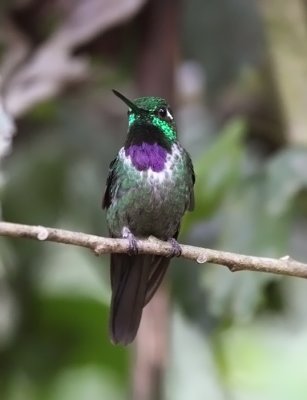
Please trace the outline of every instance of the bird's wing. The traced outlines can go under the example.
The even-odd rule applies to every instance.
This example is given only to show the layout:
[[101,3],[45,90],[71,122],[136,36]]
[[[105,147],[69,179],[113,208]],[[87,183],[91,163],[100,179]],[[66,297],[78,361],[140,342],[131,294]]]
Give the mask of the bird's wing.
[[116,157],[110,164],[109,168],[109,172],[106,183],[106,187],[102,203],[102,208],[104,209],[108,209],[112,202],[113,201],[115,188],[117,187],[117,177],[116,168],[118,161],[118,157]]
[[190,156],[188,152],[186,150],[185,152],[186,162],[188,174],[190,181],[189,186],[190,184],[189,192],[190,192],[188,201],[187,208],[189,211],[193,211],[195,206],[194,188],[195,180],[195,174],[192,161]]

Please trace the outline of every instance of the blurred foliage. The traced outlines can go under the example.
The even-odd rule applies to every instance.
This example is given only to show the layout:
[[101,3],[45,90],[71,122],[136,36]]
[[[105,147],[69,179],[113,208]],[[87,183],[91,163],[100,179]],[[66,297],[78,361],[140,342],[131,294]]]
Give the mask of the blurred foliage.
[[211,216],[220,208],[221,203],[225,198],[225,194],[228,193],[238,179],[240,172],[241,164],[243,153],[242,139],[244,132],[244,124],[242,120],[231,121],[221,133],[221,138],[212,144],[208,150],[204,152],[200,158],[194,161],[194,166],[196,173],[195,191],[198,205],[193,213],[186,214],[182,229],[182,233],[189,230],[193,224]]
[[[16,319],[13,336],[2,350],[0,365],[1,373],[1,392],[9,399],[20,398],[19,389],[25,398],[34,399],[48,398],[52,399],[67,398],[83,399],[88,396],[95,398],[122,398],[120,387],[127,381],[127,352],[110,344],[107,332],[107,321],[109,297],[109,288],[104,279],[107,275],[107,259],[99,259],[77,248],[58,247],[51,244],[41,245],[23,240],[8,243],[10,251],[15,255],[13,273],[4,273],[10,284],[10,288],[15,294]],[[104,183],[107,173],[110,150],[105,147],[108,140],[101,135],[97,135],[97,123],[101,132],[109,128],[97,118],[93,118],[94,113],[85,113],[81,100],[77,100],[80,120],[76,121],[76,100],[68,98],[53,105],[52,112],[44,115],[47,106],[42,105],[42,110],[37,110],[25,120],[24,137],[15,143],[14,152],[7,163],[8,180],[3,199],[4,216],[8,220],[67,227],[101,234],[106,232],[104,219],[100,207]],[[78,385],[71,386],[71,379],[77,379]],[[97,144],[100,140],[101,151],[97,151]],[[37,378],[42,383],[42,387],[37,385]],[[38,134],[32,135],[34,129]]]
[[[220,109],[207,107],[232,86],[240,93],[254,95],[242,83],[242,71],[248,64],[255,72],[265,58],[262,26],[256,2],[239,0],[193,1],[183,3],[183,57],[195,59],[204,73],[204,85],[194,97],[183,98],[177,115],[183,129],[179,128],[182,142],[197,144],[190,148],[197,178],[195,187],[196,209],[184,218],[180,240],[198,245],[262,256],[281,257],[287,254],[307,261],[307,211],[306,207],[307,167],[307,149],[291,142],[271,151],[266,123],[259,118],[257,127],[259,134],[256,139],[250,137],[250,114],[239,108],[221,126]],[[31,241],[2,239],[0,245],[0,398],[6,400],[91,400],[129,398],[132,374],[130,350],[110,345],[107,332],[109,299],[108,257],[98,258],[83,249]],[[302,280],[248,272],[232,273],[218,266],[197,265],[178,260],[172,262],[173,306],[170,316],[171,333],[167,373],[165,381],[165,399],[254,400],[304,400],[306,396],[306,363],[307,321],[305,307],[307,300],[306,282]],[[1,194],[3,216],[7,221],[55,226],[102,235],[107,233],[105,218],[100,206],[109,164],[123,142],[126,125],[125,117],[109,91],[111,85],[120,86],[120,81],[129,77],[132,61],[111,67],[96,49],[91,59],[93,70],[92,81],[70,89],[55,99],[40,104],[18,121],[18,134],[15,138],[13,152],[5,161],[6,182]],[[211,119],[210,124],[204,124],[203,115]],[[276,138],[282,134],[272,125]],[[2,8],[7,9],[11,3],[5,1]],[[184,113],[188,108],[199,112]]]

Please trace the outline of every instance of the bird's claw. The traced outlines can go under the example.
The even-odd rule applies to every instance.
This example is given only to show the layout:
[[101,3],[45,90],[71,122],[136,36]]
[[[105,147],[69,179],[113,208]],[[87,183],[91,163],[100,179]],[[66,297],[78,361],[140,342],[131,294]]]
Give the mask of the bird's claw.
[[182,253],[182,250],[180,245],[175,238],[171,238],[167,240],[172,246],[172,252],[170,256],[171,257],[180,257]]
[[128,239],[129,245],[128,251],[128,255],[132,256],[138,254],[138,248],[137,241],[135,237],[128,227],[124,227],[122,231],[122,237]]
[[138,253],[138,248],[137,241],[134,235],[132,234],[130,234],[128,238],[129,244],[128,254],[131,256],[137,255]]

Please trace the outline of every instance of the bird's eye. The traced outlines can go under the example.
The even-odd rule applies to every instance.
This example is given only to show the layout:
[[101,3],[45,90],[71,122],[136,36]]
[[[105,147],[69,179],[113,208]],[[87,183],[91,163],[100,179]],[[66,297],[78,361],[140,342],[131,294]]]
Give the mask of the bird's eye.
[[158,111],[158,113],[159,117],[164,118],[167,116],[167,109],[165,107],[161,107]]

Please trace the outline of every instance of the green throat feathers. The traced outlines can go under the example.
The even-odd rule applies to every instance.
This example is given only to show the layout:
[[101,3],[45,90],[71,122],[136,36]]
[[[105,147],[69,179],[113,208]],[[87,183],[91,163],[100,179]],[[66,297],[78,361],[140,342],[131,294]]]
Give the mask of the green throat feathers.
[[128,121],[129,129],[135,124],[139,124],[146,123],[150,124],[159,129],[159,130],[169,142],[173,142],[177,139],[177,135],[176,126],[174,122],[172,114],[170,109],[164,100],[159,98],[153,97],[147,98],[139,98],[134,100],[134,104],[142,110],[147,111],[144,113],[140,113],[130,110],[128,114]]

